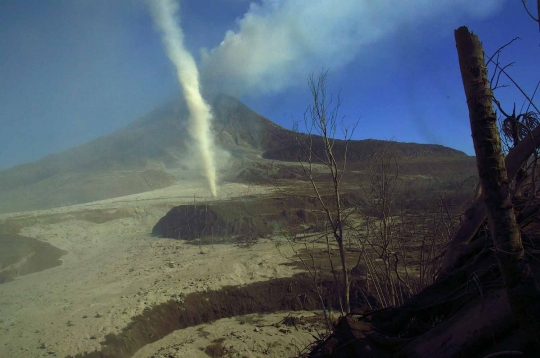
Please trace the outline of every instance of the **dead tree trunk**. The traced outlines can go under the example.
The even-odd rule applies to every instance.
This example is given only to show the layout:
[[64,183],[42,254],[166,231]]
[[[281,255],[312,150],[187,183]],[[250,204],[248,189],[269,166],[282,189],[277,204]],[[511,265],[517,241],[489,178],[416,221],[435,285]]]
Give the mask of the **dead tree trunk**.
[[469,110],[470,123],[477,161],[477,165],[482,187],[482,194],[487,210],[490,229],[499,266],[504,281],[512,312],[527,336],[527,350],[540,347],[540,292],[528,267],[511,199],[508,178],[497,125],[497,121],[492,102],[492,95],[487,74],[482,46],[477,36],[473,34],[464,26],[455,31],[455,38],[458,52],[460,68]]
[[[331,235],[337,243],[342,267],[342,275],[341,282],[343,286],[340,291],[342,308],[344,314],[350,313],[350,288],[349,271],[347,266],[344,234],[344,208],[341,202],[342,189],[341,182],[347,163],[347,148],[352,135],[348,128],[344,128],[345,148],[342,158],[336,158],[334,147],[336,132],[339,124],[338,111],[341,102],[339,96],[334,107],[330,109],[332,100],[328,100],[326,96],[326,80],[327,72],[322,72],[316,80],[314,76],[309,77],[309,86],[312,93],[313,103],[305,115],[305,124],[308,134],[296,136],[299,144],[303,147],[305,158],[298,158],[304,173],[310,182],[313,190],[324,214],[326,222],[331,229]],[[314,179],[313,165],[317,163],[324,165],[330,173],[332,189],[332,198],[328,200],[321,195],[320,186]],[[317,147],[323,149],[317,152]],[[330,264],[331,259],[329,255]]]
[[[478,198],[471,207],[467,211],[459,228],[452,238],[449,246],[443,260],[441,272],[438,279],[441,279],[454,270],[454,266],[466,250],[468,245],[484,221],[486,216],[486,208],[482,198]],[[508,179],[512,180],[517,173],[522,164],[529,158],[540,145],[540,126],[532,131],[531,135],[522,139],[516,147],[511,148],[505,160],[505,166],[507,170]]]

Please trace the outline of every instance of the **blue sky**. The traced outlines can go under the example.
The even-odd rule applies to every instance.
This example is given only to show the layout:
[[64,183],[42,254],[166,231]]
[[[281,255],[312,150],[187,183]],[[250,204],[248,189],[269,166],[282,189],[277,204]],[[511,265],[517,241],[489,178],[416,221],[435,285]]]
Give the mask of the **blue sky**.
[[[516,36],[522,37],[502,54],[502,63],[517,62],[509,71],[528,93],[532,93],[540,77],[540,32],[517,0],[428,0],[392,1],[344,0],[340,1],[268,0],[253,2],[242,0],[183,0],[181,4],[180,21],[186,44],[199,64],[205,89],[230,92],[256,111],[290,129],[294,120],[300,120],[310,101],[307,79],[310,73],[317,72],[323,67],[329,70],[329,91],[342,93],[341,113],[350,122],[361,120],[354,138],[395,139],[399,141],[442,144],[473,154],[466,104],[459,72],[453,30],[464,24],[478,34],[488,55]],[[182,95],[172,65],[165,54],[160,37],[152,22],[146,0],[2,0],[0,7],[0,168],[6,168],[78,145],[120,128],[160,105]],[[509,109],[515,101],[520,108],[524,100],[514,88],[500,89],[496,94]]]

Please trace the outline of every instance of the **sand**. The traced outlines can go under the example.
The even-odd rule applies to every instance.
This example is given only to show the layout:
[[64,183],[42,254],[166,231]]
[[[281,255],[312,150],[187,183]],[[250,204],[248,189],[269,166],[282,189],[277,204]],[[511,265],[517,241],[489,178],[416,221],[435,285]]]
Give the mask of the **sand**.
[[[274,239],[263,239],[249,249],[230,245],[203,246],[203,255],[199,247],[175,240],[155,238],[149,235],[153,226],[173,205],[202,200],[211,201],[201,183],[185,183],[151,192],[56,209],[1,215],[0,222],[10,219],[30,223],[20,231],[21,235],[42,241],[69,252],[61,258],[62,264],[53,268],[19,277],[13,281],[0,285],[0,357],[66,356],[96,350],[107,333],[117,333],[146,308],[164,302],[181,294],[220,288],[226,285],[242,285],[273,278],[288,277],[298,272],[294,267],[282,265],[288,261],[276,250]],[[207,356],[200,350],[213,340],[225,337],[224,345],[230,348],[231,356],[241,351],[244,356],[259,356],[263,354],[282,357],[295,355],[289,345],[293,340],[300,347],[312,338],[309,329],[283,333],[276,327],[258,328],[254,325],[247,325],[234,318],[226,318],[213,323],[177,331],[161,340],[143,348],[136,357],[158,356],[170,347],[172,357]],[[240,196],[271,194],[274,188],[230,183],[222,186],[217,200],[226,200]],[[102,210],[114,217],[120,209],[125,216],[101,223],[81,220],[77,214],[90,210]],[[64,219],[49,223],[38,218],[62,213]],[[283,313],[259,318],[268,324],[282,319]]]
[[[284,312],[264,315],[254,314],[222,319],[209,324],[205,324],[176,331],[157,342],[147,345],[135,354],[133,358],[142,358],[153,357],[157,358],[206,357],[211,356],[212,348],[217,349],[216,345],[222,345],[225,357],[272,357],[276,358],[296,356],[310,344],[322,331],[322,327],[315,320],[319,321],[319,314],[311,312],[300,311],[289,313]],[[294,317],[298,319],[298,323],[292,326],[284,323],[284,319],[288,317]]]

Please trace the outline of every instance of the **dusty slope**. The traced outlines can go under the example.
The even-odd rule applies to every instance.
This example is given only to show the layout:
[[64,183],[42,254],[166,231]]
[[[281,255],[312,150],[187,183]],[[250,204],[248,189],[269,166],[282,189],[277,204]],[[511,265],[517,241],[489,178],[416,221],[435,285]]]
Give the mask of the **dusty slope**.
[[[324,329],[316,322],[320,321],[320,315],[313,312],[299,311],[297,312],[283,312],[262,315],[254,314],[231,318],[225,318],[209,324],[205,324],[176,331],[157,342],[147,345],[135,354],[133,358],[146,358],[150,357],[161,358],[204,358],[211,357],[213,352],[223,352],[225,357],[269,357],[278,358],[295,356],[313,341],[315,337]],[[289,327],[284,320],[290,317],[297,317],[298,324]],[[221,346],[222,350],[218,350]]]
[[[19,277],[14,281],[0,285],[0,357],[33,357],[53,355],[62,356],[98,349],[105,334],[119,332],[132,318],[146,308],[182,294],[230,285],[237,285],[292,275],[295,271],[289,266],[278,265],[286,260],[275,250],[273,242],[263,241],[248,249],[227,245],[206,246],[202,255],[198,247],[173,240],[150,237],[151,226],[172,206],[167,201],[176,203],[192,201],[194,196],[202,197],[205,192],[194,183],[190,185],[176,186],[137,195],[71,207],[17,214],[1,215],[0,220],[18,220],[29,225],[21,230],[22,235],[38,239],[68,252],[61,260],[63,265],[43,271]],[[268,188],[228,183],[221,188],[220,200],[245,194],[260,195],[269,192]],[[122,217],[100,223],[80,219],[79,213],[99,209],[109,213],[113,219],[117,210],[122,210]],[[52,224],[43,218],[55,216]],[[64,221],[58,219],[60,214]]]
[[[99,200],[149,191],[171,185],[179,179],[200,180],[198,161],[190,143],[186,128],[187,112],[182,103],[170,103],[136,120],[129,125],[111,134],[31,163],[20,165],[7,170],[0,170],[0,213],[50,208]],[[232,166],[245,164],[245,158],[258,159],[257,165],[266,165],[273,160],[284,161],[294,161],[305,153],[298,144],[295,133],[277,125],[270,120],[256,113],[233,97],[220,95],[213,101],[215,139],[219,147],[217,163],[221,164],[220,176],[233,180],[236,173],[229,170]],[[462,152],[438,145],[407,143],[397,143],[396,148],[403,156],[413,158],[460,158],[467,157]],[[370,157],[386,141],[374,140],[351,141],[348,150],[348,161],[363,160]],[[346,147],[343,141],[336,140],[334,150],[339,159]],[[322,140],[313,140],[314,151],[320,155]],[[262,162],[261,157],[270,159]]]

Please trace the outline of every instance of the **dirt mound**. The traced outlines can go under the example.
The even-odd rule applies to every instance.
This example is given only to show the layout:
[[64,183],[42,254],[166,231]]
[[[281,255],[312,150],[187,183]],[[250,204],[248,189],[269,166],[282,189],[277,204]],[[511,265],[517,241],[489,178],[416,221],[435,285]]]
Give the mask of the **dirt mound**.
[[215,237],[234,237],[244,239],[248,239],[259,238],[271,233],[272,229],[268,222],[259,217],[250,216],[249,214],[241,212],[241,208],[232,206],[227,208],[220,205],[195,205],[182,205],[173,208],[162,218],[158,222],[152,229],[152,234],[174,239],[193,240],[200,238]]
[[15,234],[0,234],[0,247],[3,247],[0,251],[0,284],[7,282],[16,277],[44,270],[61,264],[60,257],[66,254],[67,252],[45,242]]
[[[200,238],[232,237],[239,239],[254,239],[264,237],[273,233],[285,230],[289,233],[312,232],[321,230],[325,222],[323,213],[316,198],[296,196],[257,198],[257,200],[231,201],[224,203],[218,203],[181,205],[173,208],[152,228],[152,234],[162,237],[191,241]],[[342,196],[342,204],[346,207],[351,207],[357,205],[357,197],[353,194],[347,193]]]

